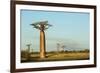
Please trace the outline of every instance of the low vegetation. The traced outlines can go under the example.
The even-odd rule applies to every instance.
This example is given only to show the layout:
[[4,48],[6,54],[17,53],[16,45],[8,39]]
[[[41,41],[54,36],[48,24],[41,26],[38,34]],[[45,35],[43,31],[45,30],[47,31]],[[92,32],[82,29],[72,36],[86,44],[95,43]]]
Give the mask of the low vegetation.
[[41,59],[40,56],[39,52],[33,52],[29,53],[26,51],[21,51],[21,62],[24,62],[22,63],[27,62],[38,62],[51,61],[62,61],[67,60],[65,61],[72,60],[88,60],[89,58],[89,50],[87,49],[83,50],[77,51],[63,51],[57,52],[53,51],[49,52],[46,52],[46,58]]

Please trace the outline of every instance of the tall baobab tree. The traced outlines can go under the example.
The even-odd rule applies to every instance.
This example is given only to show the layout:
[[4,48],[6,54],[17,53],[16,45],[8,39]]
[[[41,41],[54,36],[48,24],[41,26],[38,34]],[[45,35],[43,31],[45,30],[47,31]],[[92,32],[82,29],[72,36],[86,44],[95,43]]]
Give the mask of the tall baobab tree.
[[42,22],[38,22],[31,24],[33,27],[39,30],[40,30],[40,58],[45,58],[46,56],[46,51],[45,38],[45,32],[43,32],[51,26],[53,25],[48,24],[48,21],[40,21]]

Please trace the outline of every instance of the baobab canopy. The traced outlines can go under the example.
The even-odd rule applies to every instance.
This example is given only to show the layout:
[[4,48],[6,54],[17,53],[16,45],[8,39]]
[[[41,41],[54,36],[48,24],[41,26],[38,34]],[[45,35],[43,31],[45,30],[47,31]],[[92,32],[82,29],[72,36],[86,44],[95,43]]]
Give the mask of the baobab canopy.
[[53,25],[48,24],[48,21],[39,21],[41,22],[37,22],[30,24],[33,26],[35,26],[33,27],[42,31],[47,29],[51,26]]

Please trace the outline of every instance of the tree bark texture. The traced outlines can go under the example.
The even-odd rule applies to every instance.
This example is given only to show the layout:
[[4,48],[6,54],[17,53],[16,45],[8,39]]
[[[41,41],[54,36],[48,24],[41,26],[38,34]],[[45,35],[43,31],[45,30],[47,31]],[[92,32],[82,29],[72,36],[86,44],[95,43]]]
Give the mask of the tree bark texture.
[[40,58],[45,58],[46,53],[45,48],[45,35],[44,31],[40,31]]

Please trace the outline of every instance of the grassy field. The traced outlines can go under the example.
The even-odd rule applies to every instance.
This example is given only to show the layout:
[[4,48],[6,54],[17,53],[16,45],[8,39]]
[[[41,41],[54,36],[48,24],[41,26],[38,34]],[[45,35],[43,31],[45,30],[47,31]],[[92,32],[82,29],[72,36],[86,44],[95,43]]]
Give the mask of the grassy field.
[[57,53],[53,52],[47,52],[46,54],[46,58],[42,59],[39,57],[39,53],[35,52],[37,53],[33,52],[35,53],[30,53],[27,58],[25,55],[21,56],[21,62],[24,62],[22,63],[27,62],[38,62],[51,61],[62,61],[67,60],[65,61],[74,60],[88,60],[89,58],[89,52],[85,52],[87,51],[83,52],[61,52]]

